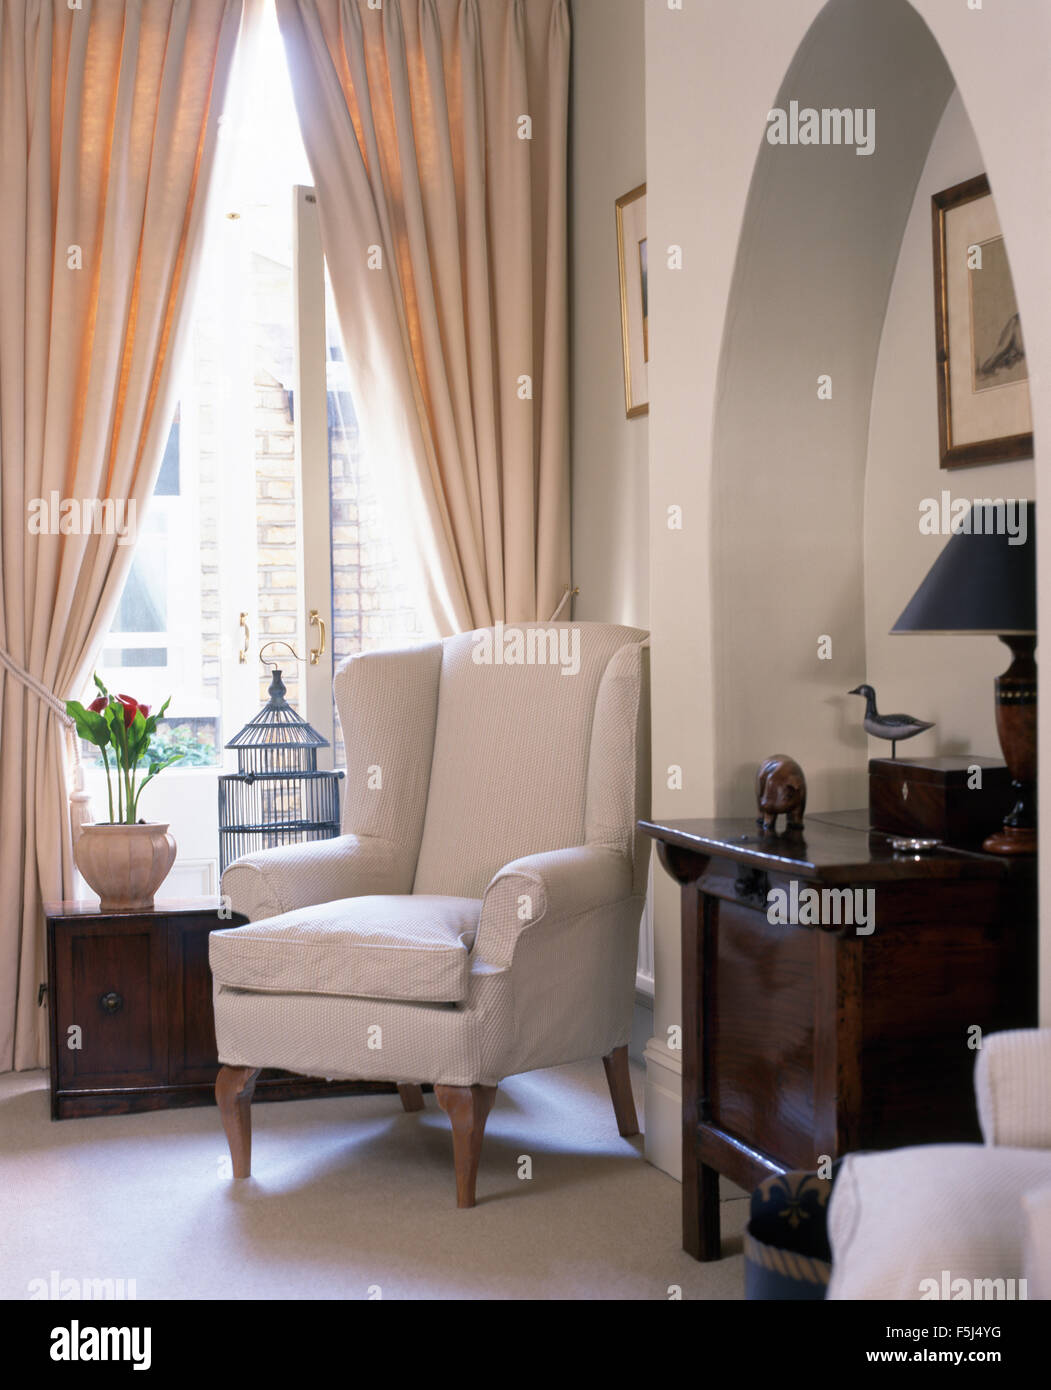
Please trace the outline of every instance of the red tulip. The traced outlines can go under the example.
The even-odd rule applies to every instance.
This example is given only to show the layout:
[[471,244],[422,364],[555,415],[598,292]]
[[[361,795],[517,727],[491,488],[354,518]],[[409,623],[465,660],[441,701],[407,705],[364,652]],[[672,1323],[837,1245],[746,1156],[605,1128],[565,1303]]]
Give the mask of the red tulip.
[[100,696],[89,704],[88,709],[94,712],[100,712],[105,709],[108,703],[108,697]]

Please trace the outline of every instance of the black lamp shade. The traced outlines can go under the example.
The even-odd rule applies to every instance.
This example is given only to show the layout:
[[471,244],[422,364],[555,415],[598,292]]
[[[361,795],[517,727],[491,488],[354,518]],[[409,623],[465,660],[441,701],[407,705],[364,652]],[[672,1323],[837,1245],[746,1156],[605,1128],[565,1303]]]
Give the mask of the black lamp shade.
[[1032,501],[1023,504],[1026,508],[1025,542],[1004,533],[1004,509],[993,504],[974,506],[963,524],[971,529],[955,531],[891,631],[895,633],[923,633],[1009,635],[1036,635],[1036,576],[1035,505]]

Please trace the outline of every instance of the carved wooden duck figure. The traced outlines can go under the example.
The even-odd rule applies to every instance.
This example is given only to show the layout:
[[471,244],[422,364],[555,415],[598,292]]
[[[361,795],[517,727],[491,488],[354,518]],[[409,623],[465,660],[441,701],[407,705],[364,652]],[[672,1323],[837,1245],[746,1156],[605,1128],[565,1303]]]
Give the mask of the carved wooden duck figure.
[[896,742],[910,738],[934,726],[933,722],[926,722],[909,715],[900,713],[882,715],[878,713],[874,688],[867,684],[863,684],[847,693],[863,696],[866,701],[866,708],[863,724],[865,731],[876,738],[892,741],[892,758],[896,757]]

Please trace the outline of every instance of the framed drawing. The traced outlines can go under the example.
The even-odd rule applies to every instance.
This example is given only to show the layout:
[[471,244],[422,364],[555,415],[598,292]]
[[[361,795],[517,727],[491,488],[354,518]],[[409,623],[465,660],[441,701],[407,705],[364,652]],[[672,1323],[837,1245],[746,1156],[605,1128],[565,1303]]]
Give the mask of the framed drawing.
[[1033,457],[1033,438],[1027,362],[1018,308],[1003,239],[987,177],[983,174],[932,196],[932,215],[940,461],[943,468]]
[[642,184],[616,201],[616,209],[626,410],[629,419],[648,412],[649,406],[647,373],[649,353],[648,318],[648,269],[646,219],[646,185]]

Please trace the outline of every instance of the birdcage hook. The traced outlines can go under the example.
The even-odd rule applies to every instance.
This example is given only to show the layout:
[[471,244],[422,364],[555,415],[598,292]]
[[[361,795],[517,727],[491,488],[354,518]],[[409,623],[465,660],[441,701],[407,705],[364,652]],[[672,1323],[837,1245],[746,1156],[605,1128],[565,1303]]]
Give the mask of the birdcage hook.
[[278,658],[269,659],[262,656],[268,647],[279,645],[286,647],[296,661],[303,662],[304,659],[298,656],[291,644],[283,640],[275,639],[268,642],[261,647],[259,653],[260,664],[276,666]]

